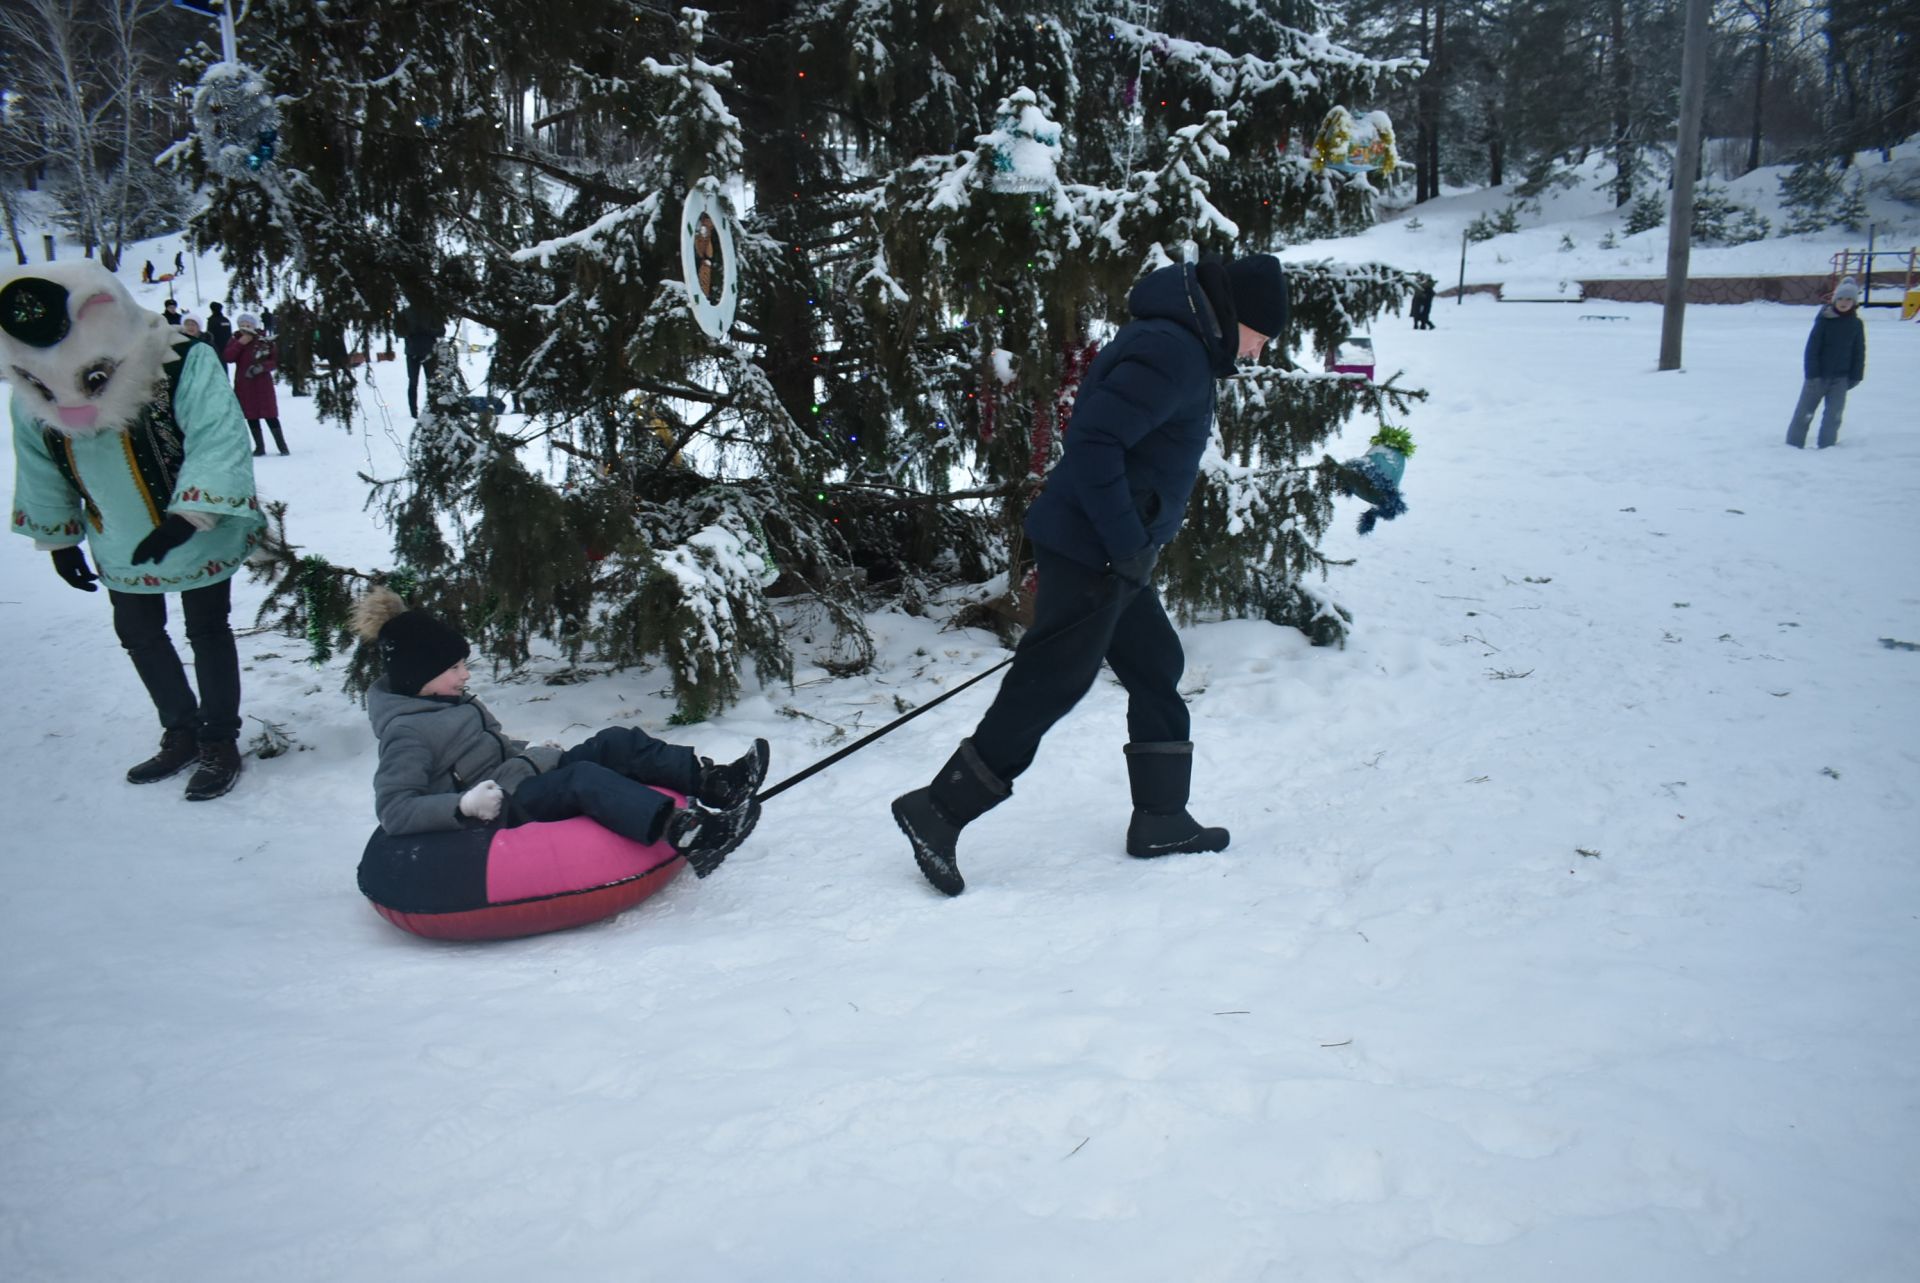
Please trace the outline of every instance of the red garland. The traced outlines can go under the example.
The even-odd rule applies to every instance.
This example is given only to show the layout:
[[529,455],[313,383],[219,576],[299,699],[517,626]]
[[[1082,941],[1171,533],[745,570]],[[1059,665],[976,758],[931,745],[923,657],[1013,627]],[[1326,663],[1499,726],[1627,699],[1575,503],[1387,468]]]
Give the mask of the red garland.
[[1077,397],[1079,386],[1099,349],[1098,343],[1089,342],[1083,345],[1069,345],[1066,350],[1061,380],[1052,403],[1036,402],[1030,475],[1042,477],[1050,460],[1056,424],[1061,437],[1066,433]]

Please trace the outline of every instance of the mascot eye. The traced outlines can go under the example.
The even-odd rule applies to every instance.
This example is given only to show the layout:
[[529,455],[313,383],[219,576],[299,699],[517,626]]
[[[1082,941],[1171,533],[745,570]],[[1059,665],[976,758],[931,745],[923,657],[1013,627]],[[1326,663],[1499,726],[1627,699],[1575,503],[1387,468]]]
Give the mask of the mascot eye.
[[86,369],[81,376],[81,385],[86,394],[91,398],[96,398],[102,394],[110,382],[116,367],[112,361],[102,361]]

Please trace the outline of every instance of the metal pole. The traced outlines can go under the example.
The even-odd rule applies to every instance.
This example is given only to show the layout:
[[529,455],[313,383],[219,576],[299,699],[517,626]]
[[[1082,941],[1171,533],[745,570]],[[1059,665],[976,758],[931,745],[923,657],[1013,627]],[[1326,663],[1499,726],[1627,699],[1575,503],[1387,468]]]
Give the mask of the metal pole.
[[1681,83],[1681,107],[1669,226],[1668,262],[1659,363],[1660,371],[1680,369],[1696,175],[1699,164],[1705,91],[1705,74],[1710,0],[1688,0]]
[[1463,230],[1459,278],[1456,301],[1458,305],[1464,305],[1464,271],[1467,253],[1468,239],[1467,234]]
[[1859,306],[1864,308],[1870,305],[1871,285],[1871,276],[1873,267],[1875,236],[1876,227],[1871,222],[1868,229],[1869,239],[1861,278],[1862,295]]
[[227,63],[238,63],[237,36],[232,10],[233,0],[229,0],[220,7],[220,22],[223,58]]

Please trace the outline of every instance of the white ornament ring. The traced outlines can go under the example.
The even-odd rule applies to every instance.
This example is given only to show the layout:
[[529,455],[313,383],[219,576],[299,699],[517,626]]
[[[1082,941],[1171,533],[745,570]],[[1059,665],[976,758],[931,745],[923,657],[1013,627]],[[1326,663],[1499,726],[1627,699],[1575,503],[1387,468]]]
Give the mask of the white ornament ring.
[[732,326],[738,302],[740,274],[732,231],[732,222],[717,192],[700,185],[689,192],[683,207],[681,224],[683,273],[691,310],[702,331],[714,339],[725,340]]

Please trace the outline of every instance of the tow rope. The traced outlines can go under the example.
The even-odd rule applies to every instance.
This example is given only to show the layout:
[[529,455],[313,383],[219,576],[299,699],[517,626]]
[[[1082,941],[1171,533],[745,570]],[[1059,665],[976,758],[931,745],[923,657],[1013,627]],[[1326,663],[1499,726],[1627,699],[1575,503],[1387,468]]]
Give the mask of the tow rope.
[[852,743],[758,794],[755,800],[762,803],[820,772],[901,726],[958,694],[1010,664],[1014,656],[1010,656],[952,689],[921,705]]

